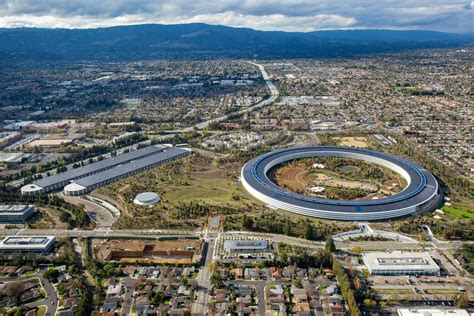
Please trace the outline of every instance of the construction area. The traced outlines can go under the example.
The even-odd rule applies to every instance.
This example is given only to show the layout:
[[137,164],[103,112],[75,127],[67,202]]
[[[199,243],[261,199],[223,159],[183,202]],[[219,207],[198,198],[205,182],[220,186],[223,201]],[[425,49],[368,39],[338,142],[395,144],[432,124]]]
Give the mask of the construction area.
[[98,240],[92,240],[92,247],[93,255],[100,261],[114,261],[128,263],[146,263],[173,264],[191,264],[196,262],[200,259],[201,241],[197,239],[183,239],[159,241],[155,240],[138,240],[130,239]]

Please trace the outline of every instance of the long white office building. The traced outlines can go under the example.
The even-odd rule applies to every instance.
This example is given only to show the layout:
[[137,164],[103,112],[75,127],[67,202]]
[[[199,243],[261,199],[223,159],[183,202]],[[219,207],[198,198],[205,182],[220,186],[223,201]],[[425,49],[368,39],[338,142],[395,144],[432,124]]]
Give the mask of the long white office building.
[[32,216],[36,213],[36,209],[34,205],[0,205],[0,223],[22,223],[28,220]]
[[435,275],[440,273],[440,268],[433,259],[427,252],[405,252],[396,251],[392,252],[367,252],[362,255],[363,260],[370,274],[375,275]]
[[0,243],[0,253],[29,252],[44,253],[48,253],[52,251],[54,247],[56,240],[55,236],[6,236]]
[[22,194],[34,195],[47,193],[60,190],[71,183],[81,179],[101,174],[100,176],[103,177],[105,171],[113,169],[120,166],[131,165],[132,162],[140,161],[146,158],[151,158],[172,148],[172,145],[167,144],[165,145],[153,145],[139,149],[113,157],[92,163],[84,166],[60,173],[34,181],[30,184],[24,185],[21,189]]
[[414,307],[410,308],[402,308],[397,310],[398,316],[471,316],[465,309],[447,308],[443,309],[435,308],[425,308],[427,307],[419,308]]
[[155,168],[161,165],[174,160],[188,156],[191,154],[191,149],[172,147],[163,150],[157,154],[116,166],[116,167],[102,171],[80,179],[74,180],[69,184],[64,187],[64,194],[74,196],[81,195],[100,187],[131,176],[143,171]]

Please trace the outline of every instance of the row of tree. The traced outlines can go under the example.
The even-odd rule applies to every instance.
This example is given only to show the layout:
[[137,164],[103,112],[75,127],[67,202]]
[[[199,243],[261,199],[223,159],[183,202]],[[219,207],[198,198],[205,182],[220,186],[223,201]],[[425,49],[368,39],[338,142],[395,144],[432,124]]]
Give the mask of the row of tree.
[[261,216],[255,217],[244,214],[241,219],[242,227],[248,230],[269,232],[279,234],[283,234],[289,236],[298,237],[310,240],[323,240],[328,236],[333,235],[337,230],[337,228],[329,224],[323,224],[318,221],[312,221],[307,219],[296,221],[298,222],[293,221],[288,217],[279,216],[274,212],[264,212]]
[[348,277],[344,269],[340,264],[338,260],[334,259],[333,262],[333,271],[335,275],[343,296],[348,306],[351,316],[360,316],[362,315],[356,300]]

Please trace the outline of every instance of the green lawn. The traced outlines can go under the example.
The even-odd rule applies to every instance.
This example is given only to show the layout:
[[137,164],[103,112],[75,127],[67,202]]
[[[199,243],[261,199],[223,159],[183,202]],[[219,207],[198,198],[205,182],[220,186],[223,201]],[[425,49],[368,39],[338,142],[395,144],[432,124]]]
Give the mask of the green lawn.
[[454,206],[444,206],[442,209],[443,211],[452,215],[459,218],[473,218],[474,216],[474,210],[472,210],[469,206],[465,205],[458,205]]
[[39,306],[37,314],[39,316],[45,316],[45,315],[47,311],[47,306],[43,305],[42,305],[40,306]]
[[25,272],[24,275],[27,276],[33,275],[39,272],[39,268],[36,268],[36,269],[29,271]]
[[175,189],[165,194],[165,198],[172,203],[187,203],[193,201],[200,201],[207,204],[216,205],[228,205],[237,207],[242,205],[242,203],[233,199],[233,196],[239,193],[237,187],[234,182],[227,179],[194,179],[189,181],[189,185],[176,187]]

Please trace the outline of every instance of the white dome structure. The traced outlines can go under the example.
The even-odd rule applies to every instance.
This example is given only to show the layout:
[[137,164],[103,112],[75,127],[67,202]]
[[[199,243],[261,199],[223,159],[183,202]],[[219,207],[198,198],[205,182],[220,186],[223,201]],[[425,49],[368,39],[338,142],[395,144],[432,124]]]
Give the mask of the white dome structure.
[[133,202],[138,205],[143,205],[150,206],[155,204],[159,202],[160,200],[160,196],[157,194],[153,192],[144,192],[139,194],[135,197],[135,198]]

